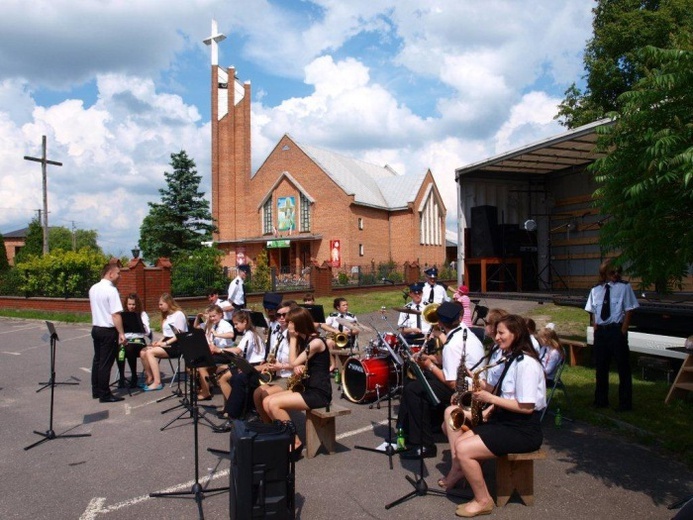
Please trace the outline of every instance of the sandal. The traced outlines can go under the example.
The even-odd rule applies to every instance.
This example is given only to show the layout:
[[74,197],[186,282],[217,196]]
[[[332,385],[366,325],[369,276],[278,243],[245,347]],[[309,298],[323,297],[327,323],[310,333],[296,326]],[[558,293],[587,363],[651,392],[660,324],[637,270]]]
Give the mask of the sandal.
[[197,400],[200,401],[207,401],[212,400],[212,394],[210,393],[209,395],[205,396],[204,397],[199,394],[197,396]]

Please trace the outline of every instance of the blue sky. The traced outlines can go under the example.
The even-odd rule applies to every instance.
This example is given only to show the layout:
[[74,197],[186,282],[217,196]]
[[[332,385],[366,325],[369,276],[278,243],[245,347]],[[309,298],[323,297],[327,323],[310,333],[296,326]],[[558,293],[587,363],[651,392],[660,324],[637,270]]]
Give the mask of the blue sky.
[[209,48],[203,44],[214,17],[227,39],[219,44],[219,64],[235,67],[240,80],[252,82],[252,166],[256,169],[285,132],[300,142],[337,151],[376,164],[389,164],[401,173],[431,169],[446,199],[448,229],[456,229],[454,169],[563,131],[553,118],[566,87],[582,78],[582,51],[591,34],[591,0],[447,0],[426,2],[406,0],[302,0],[233,2],[228,0],[31,0],[5,0],[0,7],[0,186],[0,231],[6,232],[25,227],[42,203],[40,165],[22,159],[24,155],[40,156],[41,135],[48,135],[49,158],[64,163],[63,168],[49,167],[49,224],[97,230],[103,250],[118,256],[128,253],[139,239],[139,227],[150,202],[158,202],[171,154],[185,148],[203,177],[202,190],[209,193],[210,143]]

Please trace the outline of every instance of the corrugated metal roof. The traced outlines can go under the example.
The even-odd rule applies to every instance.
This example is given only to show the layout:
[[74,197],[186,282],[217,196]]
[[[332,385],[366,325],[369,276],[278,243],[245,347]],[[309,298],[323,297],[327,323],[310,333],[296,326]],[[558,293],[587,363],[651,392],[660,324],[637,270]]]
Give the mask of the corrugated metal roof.
[[406,207],[408,203],[413,201],[425,177],[425,172],[421,174],[400,175],[387,165],[379,166],[345,156],[338,153],[293,141],[347,194],[353,196],[356,203],[390,210]]
[[486,173],[515,175],[519,174],[536,175],[543,175],[571,168],[581,167],[592,162],[603,155],[595,151],[595,146],[597,139],[597,127],[607,124],[612,124],[612,119],[604,119],[593,123],[579,127],[554,137],[539,141],[534,143],[461,168],[456,169],[456,181],[462,176]]

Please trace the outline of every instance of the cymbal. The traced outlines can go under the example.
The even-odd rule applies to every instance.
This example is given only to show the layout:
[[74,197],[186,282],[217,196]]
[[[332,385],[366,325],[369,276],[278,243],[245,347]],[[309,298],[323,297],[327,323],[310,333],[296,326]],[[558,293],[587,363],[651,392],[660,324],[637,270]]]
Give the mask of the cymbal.
[[393,310],[404,313],[417,315],[421,314],[421,311],[418,311],[414,309],[406,307],[392,307]]
[[374,330],[368,326],[363,324],[342,318],[335,318],[337,322],[346,327],[352,329],[359,329],[368,332],[374,332]]

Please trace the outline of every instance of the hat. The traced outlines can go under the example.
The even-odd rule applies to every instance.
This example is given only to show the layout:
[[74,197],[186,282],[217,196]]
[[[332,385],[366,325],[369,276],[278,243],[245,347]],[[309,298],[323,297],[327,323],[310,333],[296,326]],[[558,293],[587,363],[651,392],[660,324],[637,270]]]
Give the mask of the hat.
[[460,319],[460,315],[463,310],[462,306],[454,302],[444,302],[437,308],[436,313],[438,316],[439,320],[445,323],[452,323]]
[[458,288],[458,292],[462,294],[468,294],[469,292],[469,290],[467,286],[465,285],[460,285]]
[[282,301],[282,295],[276,293],[268,292],[263,295],[263,308],[273,310],[277,309]]
[[434,266],[424,271],[425,275],[429,277],[437,277],[438,275],[438,269]]
[[416,283],[414,283],[409,286],[409,291],[412,292],[422,292],[423,288],[423,284],[418,282]]
[[250,273],[250,266],[247,264],[242,264],[237,266],[237,270],[240,271],[247,272],[245,273]]

